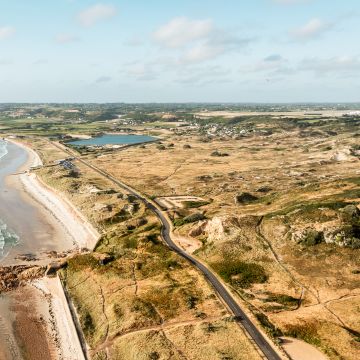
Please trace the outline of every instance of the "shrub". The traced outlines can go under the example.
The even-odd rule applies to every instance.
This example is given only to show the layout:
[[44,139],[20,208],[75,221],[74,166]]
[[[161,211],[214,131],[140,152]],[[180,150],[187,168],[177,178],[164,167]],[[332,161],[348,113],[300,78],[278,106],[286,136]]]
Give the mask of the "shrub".
[[113,311],[117,319],[121,319],[124,315],[123,311],[120,305],[118,304],[114,304],[113,307]]
[[209,204],[209,202],[207,201],[184,201],[183,203],[185,208],[191,209],[192,208],[198,208]]
[[267,302],[274,302],[287,306],[293,306],[298,304],[299,300],[299,299],[293,297],[285,294],[270,294],[266,300],[264,301]]
[[233,286],[237,288],[246,288],[250,287],[253,283],[262,283],[266,282],[268,278],[263,267],[257,264],[253,263],[247,263],[237,260],[230,260],[230,261],[215,263],[211,265],[217,273],[227,282]]
[[151,352],[149,355],[149,359],[152,360],[156,360],[160,359],[160,356],[158,352]]
[[282,334],[281,330],[277,328],[273,325],[265,314],[261,313],[256,313],[255,316],[257,319],[270,335],[274,337],[282,336]]
[[235,204],[239,205],[240,204],[248,204],[257,200],[259,198],[249,193],[245,192],[244,192],[240,194],[237,194],[235,197]]
[[174,220],[174,225],[177,226],[181,226],[185,224],[192,223],[206,219],[205,215],[201,213],[194,213],[183,218],[179,218]]
[[318,336],[317,329],[317,325],[314,323],[301,323],[303,324],[292,325],[288,325],[285,330],[285,335],[296,338],[304,340],[304,341],[314,345],[319,346],[321,345],[321,341]]
[[187,216],[183,219],[185,223],[191,223],[203,220],[206,218],[203,213],[195,213],[188,216]]
[[144,232],[148,232],[154,230],[160,230],[160,226],[159,223],[155,222],[156,223],[151,223],[146,226],[143,230]]
[[82,328],[84,332],[84,333],[87,337],[92,335],[94,333],[95,329],[95,328],[92,317],[91,317],[90,313],[86,312],[83,316],[80,317],[80,321],[82,324]]
[[99,265],[98,261],[94,258],[92,254],[86,254],[82,255],[78,255],[73,257],[68,260],[68,267],[70,271],[81,271],[85,269],[85,268],[89,268],[93,269],[99,267]]
[[150,242],[155,245],[159,244],[160,242],[158,238],[158,235],[156,234],[150,234],[146,236],[145,239],[148,242]]
[[134,300],[132,304],[131,311],[137,312],[141,314],[142,316],[156,320],[158,320],[158,315],[155,308],[154,307],[151,303],[138,298]]
[[222,153],[217,150],[213,151],[211,154],[211,156],[216,157],[226,157],[230,155],[227,153]]
[[124,239],[124,248],[131,249],[136,249],[138,244],[137,239],[133,237],[128,237]]

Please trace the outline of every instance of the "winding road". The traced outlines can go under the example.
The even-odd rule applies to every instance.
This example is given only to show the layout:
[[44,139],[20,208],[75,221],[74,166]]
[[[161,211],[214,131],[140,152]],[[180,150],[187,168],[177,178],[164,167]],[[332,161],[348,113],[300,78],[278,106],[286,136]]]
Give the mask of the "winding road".
[[281,360],[282,358],[274,348],[270,344],[242,309],[231,294],[212,271],[201,262],[186,252],[175,243],[171,238],[172,226],[164,211],[157,206],[150,200],[135,190],[109,174],[103,170],[93,165],[88,162],[57,143],[51,142],[54,146],[67,153],[83,164],[114,183],[136,197],[136,198],[144,203],[146,207],[156,214],[162,224],[161,236],[169,248],[187,260],[201,272],[212,286],[234,315],[236,320],[246,330],[248,334],[257,345],[264,355],[267,360]]

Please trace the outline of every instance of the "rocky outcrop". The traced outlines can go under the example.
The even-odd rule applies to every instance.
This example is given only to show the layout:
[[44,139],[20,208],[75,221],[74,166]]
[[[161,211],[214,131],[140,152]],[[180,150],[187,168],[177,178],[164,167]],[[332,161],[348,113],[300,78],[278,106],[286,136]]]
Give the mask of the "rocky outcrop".
[[196,237],[202,235],[207,235],[208,241],[220,241],[225,240],[230,238],[237,233],[239,229],[255,228],[259,220],[259,218],[255,216],[245,216],[241,217],[229,216],[220,216],[218,217],[214,217],[213,219],[204,221],[199,223],[190,230],[189,236]]
[[133,216],[139,209],[141,204],[133,202],[135,203],[125,204],[121,211],[123,213],[131,214],[129,215]]
[[297,225],[293,224],[291,234],[292,240],[299,244],[307,246],[313,246],[324,242],[328,244],[334,244],[341,247],[356,249],[360,249],[360,211],[357,206],[350,204],[334,212],[334,217],[328,217],[324,215],[327,209],[323,209],[323,219],[326,221],[321,221],[321,216],[318,217],[318,221],[311,224],[301,222]]
[[346,161],[350,159],[351,157],[351,151],[348,149],[343,149],[345,150],[338,151],[334,153],[330,159],[331,161],[338,162]]
[[208,221],[204,221],[199,224],[191,229],[188,234],[191,237],[197,237],[204,234],[208,223]]
[[345,247],[355,249],[360,249],[360,227],[349,225],[345,225],[339,228],[331,229],[324,231],[324,238],[326,243],[331,244],[335,244],[341,247]]
[[300,231],[292,233],[292,238],[296,243],[301,244],[307,246],[314,246],[324,242],[324,236],[323,232],[315,230],[316,229],[311,228],[307,228],[302,231]]
[[360,224],[360,211],[356,206],[351,204],[352,205],[348,205],[341,209],[340,210],[340,214],[341,218],[344,223],[356,224]]
[[65,268],[67,265],[67,261],[65,260],[61,260],[59,261],[53,262],[48,265],[46,271],[45,275],[49,277],[55,277],[57,273],[60,269]]
[[210,221],[206,224],[205,231],[208,235],[208,237],[212,240],[219,240],[224,237],[226,226],[226,218],[215,217]]
[[13,290],[20,286],[26,285],[26,282],[40,278],[44,276],[45,272],[45,268],[38,266],[29,266],[22,265],[16,266],[4,267],[0,268],[0,293]]

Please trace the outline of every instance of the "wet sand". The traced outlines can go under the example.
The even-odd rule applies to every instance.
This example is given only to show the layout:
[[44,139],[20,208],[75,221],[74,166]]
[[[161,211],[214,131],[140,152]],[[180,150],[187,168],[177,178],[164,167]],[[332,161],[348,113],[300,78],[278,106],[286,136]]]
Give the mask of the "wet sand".
[[35,152],[19,143],[16,144],[9,142],[7,155],[0,160],[0,217],[20,238],[19,244],[11,248],[6,258],[0,258],[0,266],[22,264],[23,260],[16,259],[21,255],[32,254],[37,259],[36,264],[46,264],[50,261],[47,253],[51,251],[62,252],[77,248],[84,248],[93,249],[100,235],[80,212],[61,194],[50,188],[33,174],[24,172],[32,166],[40,165],[41,161]]
[[45,253],[54,250],[59,252],[73,248],[73,240],[71,236],[65,232],[57,221],[46,213],[46,209],[42,208],[25,190],[20,175],[10,175],[13,174],[18,174],[31,166],[36,161],[25,149],[8,142],[8,154],[3,157],[0,162],[0,217],[6,225],[20,237],[19,244],[11,248],[5,258],[0,259],[0,265],[13,265],[23,263],[25,261],[15,260],[17,256],[25,254],[32,254],[40,260],[36,263],[48,263],[49,259]]
[[4,360],[39,359],[57,359],[56,338],[48,325],[51,321],[49,314],[49,306],[41,291],[29,285],[0,296],[0,360]]
[[[9,142],[7,146],[8,152],[0,161],[0,219],[14,232],[20,237],[19,243],[9,250],[7,256],[0,259],[0,266],[25,264],[30,265],[46,265],[52,261],[45,252],[54,251],[61,252],[82,247],[93,248],[99,236],[97,232],[77,210],[74,206],[61,196],[41,182],[35,175],[23,172],[33,166],[40,165],[41,161],[35,152],[20,144],[14,144]],[[43,278],[9,292],[0,294],[0,360],[20,360],[24,359],[39,360],[47,359],[76,360],[84,359],[77,335],[59,279],[51,279]],[[29,262],[15,258],[24,254],[33,254],[38,260]]]
[[21,355],[19,347],[14,333],[13,324],[15,320],[15,314],[10,310],[11,304],[11,300],[10,296],[0,295],[0,360],[16,359],[17,358],[21,359]]

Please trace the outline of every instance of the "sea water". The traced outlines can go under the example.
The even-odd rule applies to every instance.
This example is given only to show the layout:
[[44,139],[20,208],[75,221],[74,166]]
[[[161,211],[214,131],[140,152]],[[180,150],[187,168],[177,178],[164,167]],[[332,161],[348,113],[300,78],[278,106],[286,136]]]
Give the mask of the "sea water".
[[1,140],[0,138],[0,159],[6,155],[7,155],[8,152],[7,147],[7,142],[5,140]]
[[[7,224],[0,218],[0,260],[6,256],[10,248],[18,244],[19,240],[18,236],[15,232],[8,228]],[[7,142],[3,140],[0,140],[0,167],[2,166],[1,161],[2,163],[2,158],[4,158],[8,153],[7,146]]]
[[150,142],[157,140],[155,137],[145,135],[119,134],[107,134],[109,135],[104,135],[97,137],[92,138],[83,140],[77,140],[69,143],[76,146],[93,146],[116,145],[129,145]]

